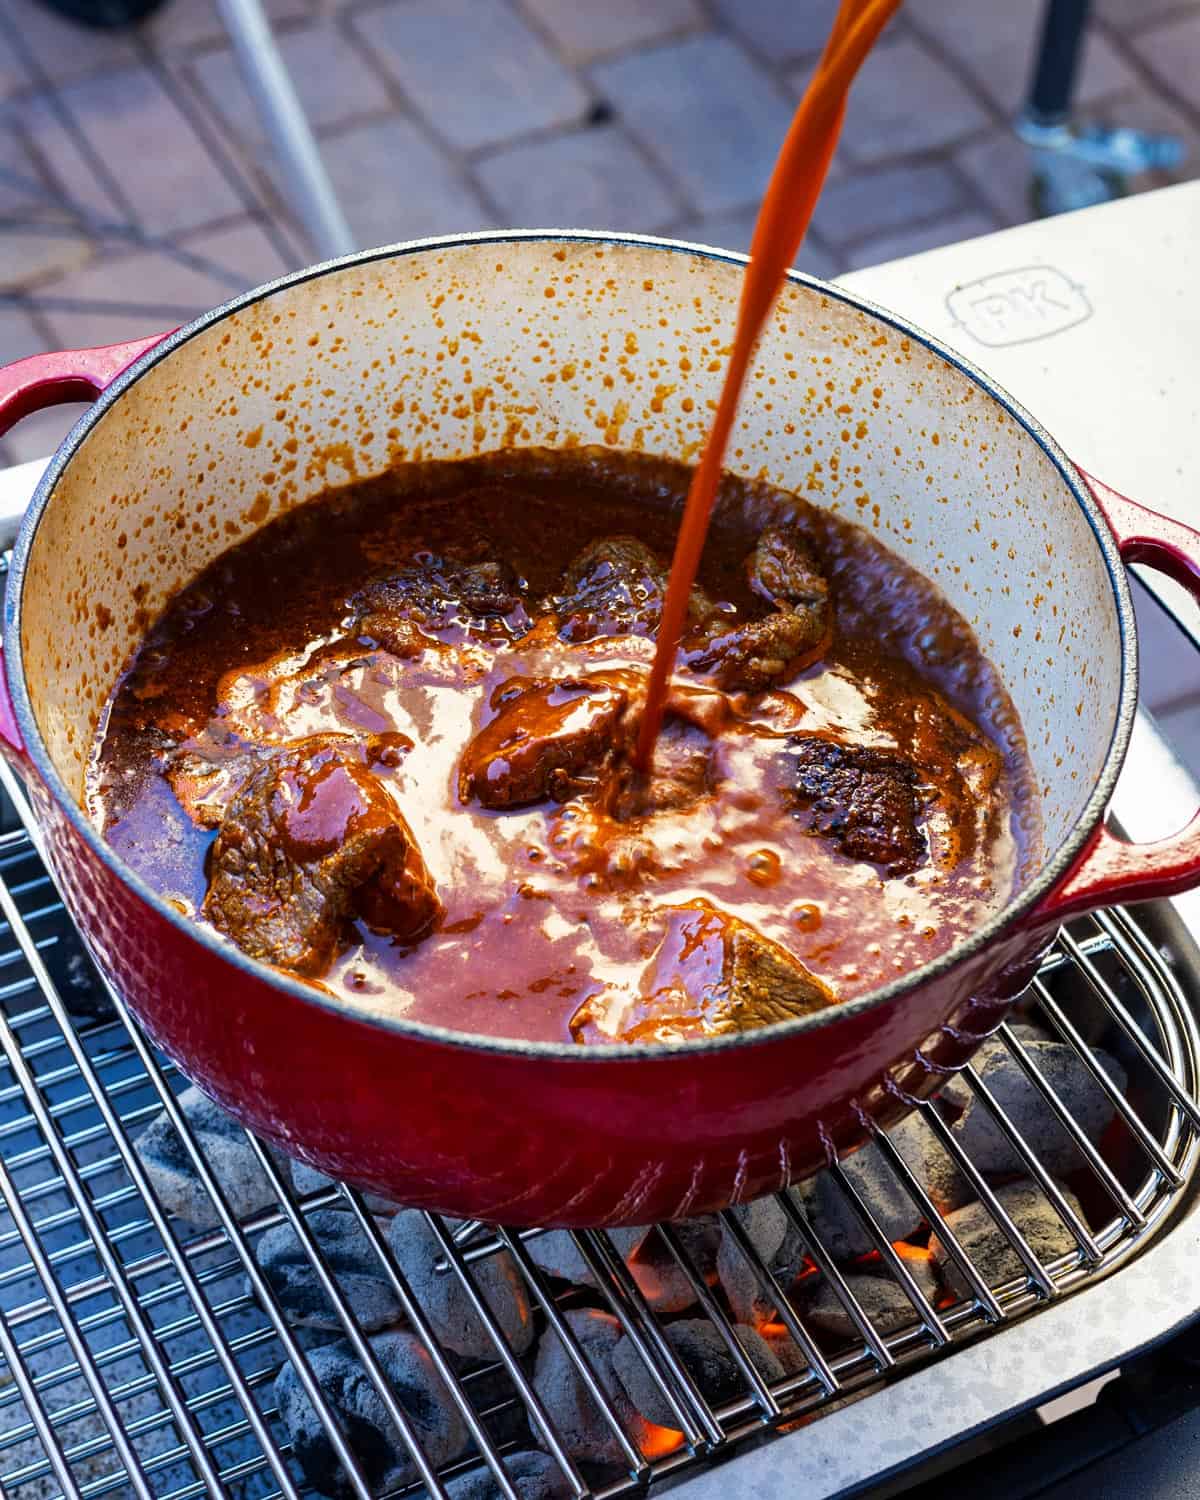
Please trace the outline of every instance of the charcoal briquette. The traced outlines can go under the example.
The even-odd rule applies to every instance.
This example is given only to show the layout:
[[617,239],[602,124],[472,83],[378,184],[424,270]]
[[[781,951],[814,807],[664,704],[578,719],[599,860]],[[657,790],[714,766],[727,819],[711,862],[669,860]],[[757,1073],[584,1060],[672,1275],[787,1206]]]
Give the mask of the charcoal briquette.
[[[537,1451],[527,1450],[507,1455],[502,1461],[509,1479],[521,1500],[564,1500],[574,1492],[558,1464],[550,1455]],[[501,1500],[501,1492],[490,1469],[484,1466],[446,1482],[445,1487],[449,1500]]]
[[[626,1467],[628,1462],[617,1439],[557,1335],[549,1330],[539,1344],[533,1383],[563,1442],[578,1462],[597,1468]],[[594,1309],[582,1308],[567,1312],[564,1316],[627,1437],[635,1444],[642,1424],[613,1367],[613,1353],[621,1338],[621,1326],[614,1317]]]
[[[307,1222],[338,1285],[364,1331],[374,1332],[401,1321],[402,1306],[387,1273],[355,1215],[349,1211],[322,1208],[307,1215]],[[343,1325],[323,1289],[315,1266],[290,1224],[284,1223],[269,1229],[258,1242],[255,1258],[278,1299],[289,1322],[294,1325],[339,1330]]]
[[[352,1449],[373,1491],[384,1492],[416,1479],[418,1472],[375,1384],[347,1342],[340,1340],[312,1351],[307,1358],[324,1397],[339,1418]],[[398,1404],[402,1407],[413,1426],[417,1440],[431,1465],[441,1466],[460,1456],[469,1443],[466,1425],[421,1344],[410,1333],[389,1332],[373,1336],[369,1341]],[[292,1364],[286,1363],[275,1381],[274,1397],[296,1457],[310,1485],[336,1500],[354,1493],[327,1431]]]
[[[880,1275],[846,1275],[847,1286],[874,1327],[881,1334],[888,1335],[920,1319],[912,1302],[897,1280],[880,1267]],[[801,1313],[806,1326],[826,1333],[839,1340],[860,1340],[861,1335],[831,1283],[822,1278],[802,1306]],[[919,1289],[932,1304],[936,1304],[939,1289],[935,1267],[930,1257],[907,1259],[905,1265]]]
[[[1003,1230],[997,1225],[982,1202],[975,1202],[947,1216],[946,1221],[986,1283],[993,1288],[1009,1278],[1026,1274],[1024,1265]],[[1073,1233],[1062,1220],[1041,1190],[1031,1183],[1018,1183],[996,1189],[996,1197],[1043,1265],[1078,1246]],[[969,1287],[941,1238],[935,1233],[928,1246],[944,1282],[959,1295],[968,1295]],[[1086,1225],[1079,1202],[1071,1191],[1059,1183],[1061,1194]]]
[[[423,1212],[403,1209],[392,1218],[387,1229],[388,1241],[415,1297],[423,1309],[442,1345],[467,1360],[495,1359],[496,1348],[454,1268],[439,1272],[435,1263],[444,1256],[442,1248]],[[509,1251],[499,1250],[468,1265],[468,1274],[496,1319],[509,1346],[516,1354],[524,1354],[532,1345],[537,1333],[525,1284]],[[445,1220],[447,1228],[453,1230],[455,1221]]]
[[[664,1329],[665,1338],[706,1401],[715,1409],[744,1396],[748,1390],[747,1380],[717,1327],[703,1318],[673,1322]],[[674,1427],[678,1421],[633,1343],[622,1338],[612,1354],[613,1368],[628,1398],[646,1420],[664,1427]],[[784,1368],[763,1338],[753,1328],[736,1325],[732,1331],[757,1373],[768,1383],[783,1378]]]
[[[243,1219],[276,1203],[275,1194],[241,1125],[193,1085],[178,1095],[177,1102],[236,1218]],[[214,1204],[200,1180],[182,1141],[164,1110],[138,1137],[135,1149],[163,1206],[185,1223],[199,1230],[217,1227],[219,1220]],[[290,1164],[275,1152],[270,1153],[287,1181]]]

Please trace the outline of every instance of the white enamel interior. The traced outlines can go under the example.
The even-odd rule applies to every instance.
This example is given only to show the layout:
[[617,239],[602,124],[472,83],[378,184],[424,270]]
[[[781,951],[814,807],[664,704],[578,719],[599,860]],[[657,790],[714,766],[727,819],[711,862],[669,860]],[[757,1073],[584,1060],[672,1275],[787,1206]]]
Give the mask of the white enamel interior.
[[[335,481],[377,473],[398,459],[453,457],[509,446],[601,443],[690,460],[704,435],[732,331],[741,268],[712,258],[636,244],[533,239],[432,248],[341,268],[278,291],[196,334],[136,381],[95,425],[60,477],[30,549],[22,599],[22,650],[32,709],[52,759],[74,797],[81,798],[86,759],[107,694],[143,629],[176,589],[226,548]],[[1041,790],[1048,853],[1070,834],[1103,765],[1118,709],[1121,646],[1115,600],[1097,538],[1060,473],[1029,434],[966,374],[874,317],[805,286],[787,288],[761,346],[728,467],[798,491],[862,523],[943,588],[1001,671],[1023,719]]]

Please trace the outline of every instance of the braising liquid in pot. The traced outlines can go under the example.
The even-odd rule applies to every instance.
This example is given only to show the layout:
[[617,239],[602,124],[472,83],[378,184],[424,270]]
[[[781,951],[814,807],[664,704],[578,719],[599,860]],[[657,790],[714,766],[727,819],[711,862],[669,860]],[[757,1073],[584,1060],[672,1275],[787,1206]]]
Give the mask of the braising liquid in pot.
[[277,520],[218,560],[169,604],[116,687],[89,772],[89,810],[118,854],[180,908],[250,953],[368,1009],[483,1034],[580,1042],[683,1040],[764,1024],[857,996],[935,958],[1004,905],[1038,851],[1038,811],[1016,711],[969,629],[937,590],[862,530],[789,494],[726,476],[720,488],[651,774],[638,774],[631,761],[688,471],[671,463],[601,450],[529,451],[407,468],[330,493]]

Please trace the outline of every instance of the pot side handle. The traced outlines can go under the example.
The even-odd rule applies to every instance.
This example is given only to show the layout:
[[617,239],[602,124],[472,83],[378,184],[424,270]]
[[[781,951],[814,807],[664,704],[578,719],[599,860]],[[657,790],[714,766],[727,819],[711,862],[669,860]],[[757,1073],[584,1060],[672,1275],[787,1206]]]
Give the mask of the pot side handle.
[[79,350],[56,351],[30,356],[0,368],[0,438],[25,416],[52,405],[92,400],[137,359],[169,335],[161,333],[124,343]]
[[[1168,897],[1200,884],[1200,815],[1199,811],[1182,830],[1166,838],[1139,844],[1119,839],[1101,823],[1065,877],[1031,913],[1026,925],[1039,926],[1059,923],[1077,913],[1116,903]],[[1183,586],[1200,603],[1200,532],[1130,500],[1080,469],[1081,476],[1114,532],[1123,561],[1152,566]]]
[[[163,333],[123,343],[80,350],[57,351],[31,356],[0,368],[0,438],[23,417],[51,405],[93,400],[136,360],[168,336]],[[24,746],[17,724],[0,651],[0,748],[17,757],[23,757]],[[21,497],[21,512],[0,515],[0,549],[12,546],[27,497]]]

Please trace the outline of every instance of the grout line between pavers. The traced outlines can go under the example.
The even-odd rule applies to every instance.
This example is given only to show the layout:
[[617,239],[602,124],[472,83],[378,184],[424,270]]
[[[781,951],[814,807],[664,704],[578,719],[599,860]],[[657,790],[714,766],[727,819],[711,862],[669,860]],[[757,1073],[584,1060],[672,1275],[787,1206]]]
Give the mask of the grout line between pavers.
[[672,44],[709,32],[728,33],[729,28],[716,25],[706,7],[698,0],[694,0],[702,14],[698,22],[678,24],[654,35],[597,51],[586,56],[572,59],[562,48],[550,28],[521,0],[509,0],[514,12],[539,38],[565,68],[578,75],[585,69],[599,63],[607,63],[655,46]]
[[[719,34],[735,37],[750,55],[769,71],[776,73],[798,102],[799,96],[788,81],[787,75],[800,67],[815,65],[823,49],[824,41],[819,46],[802,48],[798,51],[770,54],[762,50],[749,35],[714,8],[713,0],[696,0],[697,4],[707,18],[710,29]],[[910,19],[902,6],[886,25],[883,35],[889,41],[911,34]],[[807,0],[792,0],[797,4],[804,4]]]
[[[982,86],[974,71],[945,46],[936,35],[909,16],[908,25],[914,39],[939,63],[952,74],[971,97],[995,123],[1012,127],[1012,119],[991,97]],[[1036,36],[1030,39],[1030,69],[1032,71]]]
[[[247,171],[249,163],[240,162],[222,140],[181,71],[177,72],[168,67],[143,38],[138,38],[138,45],[146,66],[196,137],[199,144],[242,204],[246,213],[262,212],[265,196]],[[291,220],[285,203],[283,215],[266,215],[264,221],[264,228],[275,249],[289,265],[295,262],[295,249],[289,242],[278,219]],[[306,258],[312,249],[303,241]]]
[[412,113],[412,101],[408,99],[397,80],[379,59],[377,53],[358,32],[353,23],[353,16],[348,9],[343,9],[330,15],[329,19],[347,44],[380,82],[388,97],[396,107]]
[[[138,225],[138,218],[118,181],[109,171],[101,156],[94,148],[60,94],[22,44],[18,43],[43,82],[37,97],[56,118],[59,125],[71,140],[114,208],[125,215],[126,221],[132,226]],[[25,138],[38,168],[57,189],[62,201],[69,201],[67,190],[58,173],[39,145],[36,136],[26,132]],[[4,24],[0,13],[0,25]]]
[[[136,318],[145,316],[165,325],[163,331],[190,321],[202,312],[202,308],[186,308],[169,304],[140,303],[135,301],[112,300],[58,296],[51,293],[38,299],[45,312],[59,312],[73,314],[97,314]],[[9,305],[12,294],[0,292],[0,306]]]
[[[1116,48],[1144,86],[1160,96],[1186,118],[1195,130],[1200,130],[1200,113],[1194,101],[1176,92],[1129,41],[1126,35],[1098,16],[1095,22],[1102,30],[1108,41]],[[1193,8],[1175,16],[1173,21],[1190,18],[1200,28],[1200,8]],[[1145,28],[1144,34],[1163,24],[1171,24],[1172,18],[1163,16]],[[1116,101],[1125,90],[1119,90],[1107,97]],[[1094,107],[1090,104],[1086,107],[1090,110]]]

